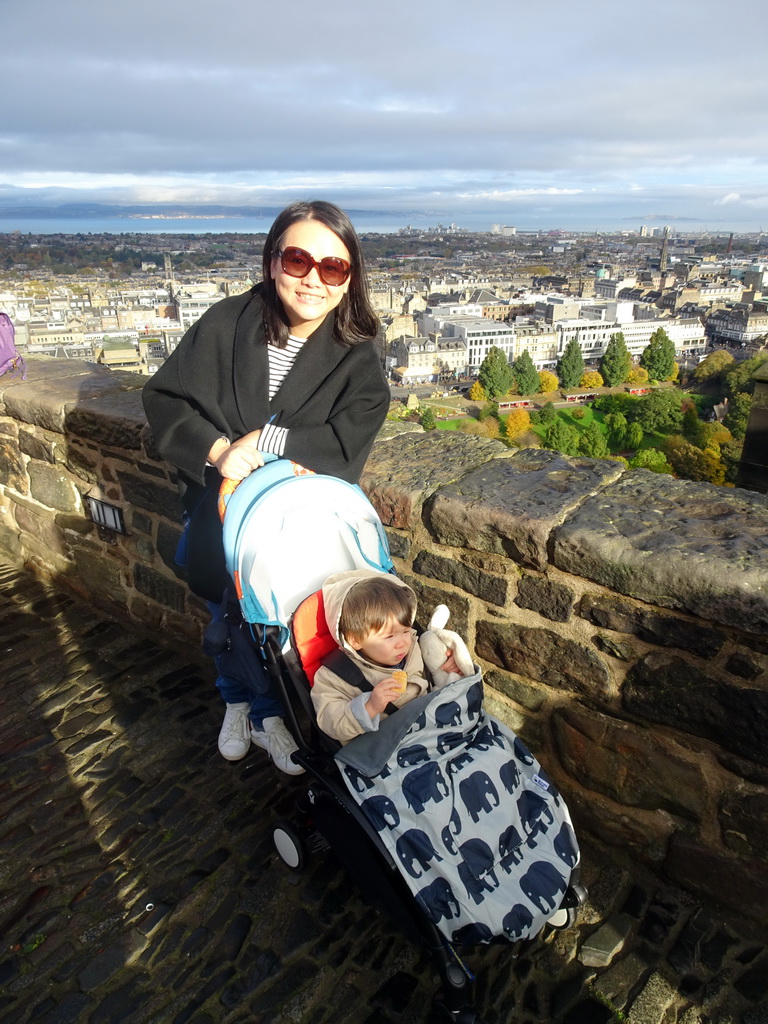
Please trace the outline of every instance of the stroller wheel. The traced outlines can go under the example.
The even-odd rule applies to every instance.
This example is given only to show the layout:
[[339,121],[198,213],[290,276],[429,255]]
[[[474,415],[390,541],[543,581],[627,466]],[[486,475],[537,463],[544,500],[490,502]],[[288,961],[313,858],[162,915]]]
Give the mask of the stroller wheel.
[[297,872],[303,870],[306,857],[305,844],[298,830],[288,822],[282,820],[273,827],[273,841],[277,852],[282,861],[291,869]]

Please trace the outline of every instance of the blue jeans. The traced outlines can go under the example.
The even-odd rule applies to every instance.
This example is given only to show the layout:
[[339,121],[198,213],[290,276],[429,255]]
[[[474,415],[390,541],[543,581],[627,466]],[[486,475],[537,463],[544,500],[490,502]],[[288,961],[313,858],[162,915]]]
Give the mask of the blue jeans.
[[[259,660],[258,655],[254,649],[253,654],[254,661],[263,674],[263,692],[257,694],[240,679],[226,673],[223,667],[224,655],[217,655],[213,659],[219,673],[216,680],[216,685],[222,698],[227,704],[240,703],[248,703],[250,707],[249,715],[252,725],[261,731],[264,718],[275,717],[284,718],[285,714],[283,706],[275,690],[273,682]],[[208,607],[214,622],[223,620],[225,616],[225,606],[209,603]]]

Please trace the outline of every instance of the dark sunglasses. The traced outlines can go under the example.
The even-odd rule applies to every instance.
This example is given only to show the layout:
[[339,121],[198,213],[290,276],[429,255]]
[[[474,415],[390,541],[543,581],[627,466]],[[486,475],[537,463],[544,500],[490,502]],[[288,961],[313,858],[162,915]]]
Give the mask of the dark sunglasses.
[[284,273],[295,278],[305,278],[313,268],[317,268],[320,279],[326,286],[341,286],[349,277],[351,268],[349,262],[341,258],[328,256],[316,261],[310,253],[298,247],[289,246],[282,250],[276,251],[274,255],[279,259]]

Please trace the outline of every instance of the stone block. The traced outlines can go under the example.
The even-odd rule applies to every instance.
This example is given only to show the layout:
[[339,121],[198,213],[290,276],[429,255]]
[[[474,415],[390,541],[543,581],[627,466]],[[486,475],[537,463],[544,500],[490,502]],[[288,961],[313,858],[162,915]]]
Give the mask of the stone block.
[[24,495],[29,494],[29,483],[25,466],[18,443],[14,440],[2,438],[0,442],[0,483]]
[[679,617],[662,613],[612,595],[585,594],[580,603],[580,615],[599,627],[634,635],[648,643],[688,650],[710,659],[720,651],[726,640],[726,635],[710,626],[704,626]]
[[725,750],[768,766],[768,747],[764,739],[768,733],[768,688],[737,682],[711,670],[707,671],[674,655],[652,651],[630,669],[622,689],[623,706],[630,712],[651,721],[671,726],[685,733],[697,735],[721,745]]
[[62,557],[68,557],[69,551],[63,535],[53,519],[46,515],[38,515],[26,506],[18,505],[16,511],[16,521],[23,532],[38,539],[47,548],[52,552]]
[[626,662],[632,661],[637,657],[637,653],[633,646],[627,642],[617,640],[610,636],[598,634],[593,638],[593,642],[599,650],[619,660]]
[[514,602],[520,607],[532,610],[553,621],[566,622],[570,619],[574,601],[573,591],[565,585],[540,577],[524,574],[518,584],[518,591]]
[[586,695],[605,697],[611,692],[611,682],[608,670],[598,655],[587,647],[551,630],[523,626],[502,622],[479,621],[477,625],[475,650],[478,656],[505,670],[544,683],[549,686],[564,689]]
[[123,576],[123,568],[119,562],[107,555],[106,548],[97,548],[81,544],[74,548],[74,559],[80,579],[91,595],[97,599],[104,599],[117,606],[123,606],[125,602],[125,586]]
[[587,967],[603,967],[609,965],[622,950],[630,934],[632,926],[631,920],[619,914],[614,914],[583,942],[579,954],[579,960]]
[[595,711],[571,707],[556,711],[553,717],[553,729],[559,757],[568,773],[588,789],[602,793],[623,806],[641,807],[650,810],[661,808],[677,816],[700,823],[706,810],[706,780],[700,767],[688,760],[667,741],[654,735],[653,731],[617,721]]
[[693,838],[682,833],[675,833],[671,838],[663,870],[672,881],[714,902],[744,914],[747,918],[763,925],[768,913],[768,873],[763,862],[739,858],[703,845]]
[[768,507],[763,496],[740,490],[676,479],[644,471],[631,472],[584,502],[554,533],[553,562],[560,569],[595,581],[615,591],[659,606],[687,611],[702,618],[759,634],[768,631],[768,561],[765,556],[765,538],[768,534]]
[[397,532],[391,529],[385,529],[391,555],[398,558],[405,560],[409,558],[411,550],[412,542],[409,536]]
[[747,650],[736,650],[729,658],[725,666],[726,670],[732,674],[744,679],[753,680],[759,677],[765,670],[765,663],[755,654]]
[[[82,398],[67,414],[65,424],[67,433],[91,439],[109,447],[133,451],[141,450],[141,433],[146,422],[141,401],[141,391],[135,388],[129,390],[122,387],[100,397]],[[144,379],[138,378],[143,386]]]
[[490,669],[484,675],[484,681],[486,688],[491,688],[503,694],[517,704],[532,712],[538,712],[546,701],[547,695],[532,683],[494,669]]
[[175,611],[180,612],[184,610],[185,586],[173,582],[151,568],[139,563],[134,566],[134,583],[137,590],[158,603]]
[[27,455],[32,459],[40,461],[53,463],[55,461],[54,448],[53,444],[38,437],[28,430],[20,429],[18,434],[19,446],[22,453]]
[[144,379],[137,375],[107,371],[102,372],[93,368],[84,373],[77,373],[73,365],[69,374],[42,380],[30,373],[25,383],[4,393],[4,401],[7,414],[23,422],[35,424],[61,434],[67,433],[67,419],[81,402],[98,397],[116,396],[127,389],[135,390],[143,387]]
[[56,509],[62,512],[72,512],[79,511],[82,507],[82,500],[73,480],[62,468],[45,463],[31,462],[28,466],[30,485],[30,494],[35,500],[48,507]]
[[126,502],[147,512],[155,513],[177,522],[181,520],[181,503],[177,491],[167,486],[159,484],[131,472],[118,472],[119,482]]
[[569,458],[553,451],[529,449],[510,454],[507,458],[493,460],[480,468],[466,474],[461,480],[438,491],[425,516],[426,523],[438,543],[504,555],[525,566],[542,570],[548,563],[547,545],[552,531],[589,496],[619,476],[623,470],[618,464],[607,460]]
[[624,1010],[630,1000],[634,998],[639,988],[650,973],[653,961],[650,955],[645,949],[632,952],[604,972],[600,973],[595,980],[594,985],[595,991],[620,1011]]
[[416,620],[419,625],[425,628],[437,604],[444,604],[449,608],[450,616],[448,627],[467,640],[467,635],[469,619],[469,600],[455,593],[427,585],[419,578],[406,574],[400,574],[401,578],[416,592],[418,602]]
[[416,558],[413,565],[414,571],[452,585],[489,603],[501,606],[506,604],[509,587],[509,581],[453,559],[422,550]]
[[632,1004],[627,1018],[628,1024],[655,1024],[668,1019],[667,1012],[678,1000],[677,988],[673,985],[659,972],[654,972],[649,978],[644,987]]
[[171,526],[162,521],[158,524],[157,539],[157,551],[164,563],[174,574],[179,579],[186,580],[186,569],[175,562],[175,558],[178,544],[182,534],[181,528]]
[[100,482],[99,465],[94,453],[88,450],[74,440],[70,440],[66,445],[63,455],[62,462],[71,473],[89,484],[96,484]]
[[376,443],[366,463],[360,483],[386,526],[406,529],[415,527],[420,520],[422,505],[439,488],[456,481],[478,466],[508,452],[507,447],[498,441],[440,431],[424,433],[410,433]]
[[724,842],[727,848],[739,854],[768,863],[768,792],[753,791],[749,792],[741,785],[736,789],[727,789],[724,793],[719,811],[719,818]]

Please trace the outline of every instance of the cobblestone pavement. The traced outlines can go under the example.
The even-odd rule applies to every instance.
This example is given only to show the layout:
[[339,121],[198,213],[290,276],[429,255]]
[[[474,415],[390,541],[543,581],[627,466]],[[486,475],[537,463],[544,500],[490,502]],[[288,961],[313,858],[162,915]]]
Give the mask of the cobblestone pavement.
[[[430,1022],[437,978],[430,961],[364,905],[330,855],[319,855],[301,875],[288,871],[274,853],[269,824],[290,814],[303,782],[276,773],[260,749],[234,765],[222,761],[215,747],[221,709],[205,664],[195,653],[127,628],[14,568],[0,566],[0,641],[2,645],[0,781],[0,1023],[5,1024],[185,1024]],[[633,1024],[763,1024],[768,1021],[768,950],[762,937],[749,936],[685,893],[585,851],[584,877],[591,895],[577,928],[550,935],[514,960],[505,946],[470,950],[478,1007],[489,1024],[593,1024],[626,1018]]]

